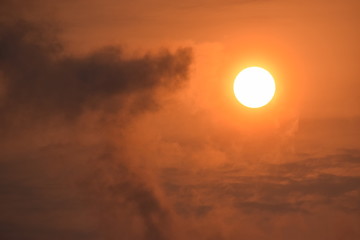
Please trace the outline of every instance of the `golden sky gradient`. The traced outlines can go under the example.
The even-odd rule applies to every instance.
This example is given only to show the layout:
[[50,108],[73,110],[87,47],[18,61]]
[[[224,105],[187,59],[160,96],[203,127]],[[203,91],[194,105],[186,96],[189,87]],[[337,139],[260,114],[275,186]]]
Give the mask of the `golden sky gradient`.
[[[149,0],[117,1],[113,0],[35,1],[5,0],[0,3],[0,239],[53,239],[196,240],[288,240],[355,240],[360,239],[360,50],[360,1],[354,1],[216,0],[179,1]],[[257,109],[246,108],[236,100],[232,89],[234,79],[241,69],[259,65],[272,73],[277,85],[275,97],[267,106]]]

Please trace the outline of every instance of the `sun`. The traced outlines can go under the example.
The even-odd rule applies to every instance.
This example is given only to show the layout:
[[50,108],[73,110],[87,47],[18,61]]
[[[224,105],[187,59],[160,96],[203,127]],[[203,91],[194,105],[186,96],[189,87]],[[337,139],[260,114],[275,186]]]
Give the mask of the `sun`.
[[233,85],[235,95],[238,101],[245,106],[251,108],[259,108],[264,106],[269,103],[272,99],[276,91],[276,87],[274,79],[270,73],[266,70],[262,68],[258,67],[250,67],[241,71],[237,76],[234,81],[234,87]]

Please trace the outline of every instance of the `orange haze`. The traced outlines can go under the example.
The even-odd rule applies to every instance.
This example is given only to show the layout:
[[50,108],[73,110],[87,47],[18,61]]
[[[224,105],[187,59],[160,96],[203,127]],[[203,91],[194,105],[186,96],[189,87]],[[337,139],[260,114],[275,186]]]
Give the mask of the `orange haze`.
[[[78,239],[215,240],[343,239],[360,240],[360,30],[360,2],[353,0],[312,1],[216,0],[179,1],[151,0],[117,1],[113,0],[35,1],[3,0],[0,4],[0,239]],[[250,109],[238,103],[233,93],[233,81],[239,71],[250,66],[260,66],[270,71],[276,80],[277,91],[273,100],[264,108]]]

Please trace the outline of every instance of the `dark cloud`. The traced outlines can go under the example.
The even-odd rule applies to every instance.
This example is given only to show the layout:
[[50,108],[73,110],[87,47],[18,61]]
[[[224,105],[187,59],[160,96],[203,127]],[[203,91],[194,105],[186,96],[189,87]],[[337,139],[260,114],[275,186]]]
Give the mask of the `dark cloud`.
[[35,114],[39,114],[43,117],[52,114],[61,114],[72,117],[81,114],[85,109],[117,110],[123,108],[133,96],[130,108],[132,112],[141,111],[151,108],[156,104],[154,92],[159,88],[165,88],[173,90],[180,86],[187,77],[188,73],[188,68],[191,58],[189,49],[180,49],[173,54],[165,50],[156,55],[147,54],[142,57],[134,59],[124,59],[120,49],[113,47],[105,48],[89,54],[83,57],[76,57],[64,53],[62,44],[58,42],[55,36],[42,28],[25,22],[19,22],[9,26],[1,26],[0,39],[0,67],[3,80],[5,97],[1,106],[2,117],[6,118],[10,113],[17,114],[24,113],[24,109]]
[[[1,174],[0,207],[2,213],[0,219],[1,224],[0,239],[165,239],[170,225],[170,215],[161,202],[151,183],[134,168],[120,149],[122,145],[121,137],[114,141],[111,137],[111,132],[103,120],[90,123],[89,127],[83,127],[85,122],[82,116],[89,114],[99,119],[115,118],[117,122],[116,129],[124,129],[129,119],[140,115],[145,112],[157,109],[162,96],[170,94],[183,86],[188,77],[191,60],[191,49],[186,48],[180,49],[173,53],[167,50],[162,50],[155,54],[148,53],[136,58],[125,58],[120,47],[106,47],[83,56],[75,56],[65,50],[65,46],[60,42],[53,27],[45,24],[33,24],[26,21],[4,22],[0,27],[0,102],[0,130],[2,138],[0,142],[3,150],[0,155]],[[84,143],[89,137],[95,141],[89,145]],[[130,227],[134,225],[138,225],[137,232]]]
[[[243,200],[239,199],[236,205],[245,211],[252,209],[256,209],[262,211],[270,211],[274,213],[282,214],[296,211],[305,212],[311,212],[316,211],[314,207],[319,206],[326,206],[339,209],[345,206],[340,205],[337,199],[351,192],[360,192],[360,177],[348,177],[332,175],[320,175],[316,177],[307,177],[300,180],[297,180],[290,178],[284,183],[279,179],[278,183],[271,183],[267,180],[259,182],[254,182],[248,181],[249,189],[256,189],[253,194],[249,199],[255,195],[257,200],[251,202],[247,199]],[[353,196],[347,196],[348,200],[360,201],[359,196]],[[348,205],[347,208],[353,208],[353,205]]]
[[274,214],[286,214],[294,212],[305,212],[305,211],[301,209],[301,204],[297,203],[298,204],[280,203],[276,203],[258,202],[252,201],[254,202],[241,202],[235,205],[235,206],[239,208],[246,213],[254,213],[254,211],[263,212],[263,211],[268,212],[270,212]]

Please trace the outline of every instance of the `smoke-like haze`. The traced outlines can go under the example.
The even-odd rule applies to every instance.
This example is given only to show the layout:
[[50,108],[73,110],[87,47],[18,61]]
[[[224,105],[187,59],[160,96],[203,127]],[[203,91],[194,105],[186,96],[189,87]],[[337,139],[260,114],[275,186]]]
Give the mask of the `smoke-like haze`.
[[[227,114],[231,108],[212,95],[211,91],[221,91],[210,85],[220,79],[216,73],[221,58],[213,60],[208,52],[217,51],[217,44],[174,50],[162,50],[131,54],[131,48],[107,46],[80,54],[72,52],[60,37],[56,26],[39,21],[17,20],[19,15],[25,15],[29,3],[18,4],[22,1],[3,1],[0,29],[0,239],[9,240],[75,239],[172,240],[237,240],[241,239],[254,240],[303,239],[316,240],[359,239],[360,186],[359,118],[303,119],[296,113],[299,109],[289,109],[284,119],[269,118],[268,126],[261,128],[240,113]],[[184,7],[196,10],[200,4],[185,3]],[[252,131],[251,126],[261,130]]]
[[180,49],[173,53],[166,50],[136,58],[126,59],[119,48],[109,47],[93,52],[85,56],[74,56],[65,52],[57,37],[48,27],[35,25],[25,21],[18,21],[11,24],[1,26],[0,37],[1,100],[1,183],[1,239],[96,239],[106,237],[106,239],[132,239],[136,238],[155,239],[164,239],[169,225],[169,213],[158,198],[156,192],[141,171],[133,170],[122,149],[126,143],[122,140],[121,131],[132,121],[149,111],[153,111],[159,108],[160,95],[167,95],[183,86],[188,77],[191,60],[191,49]]

